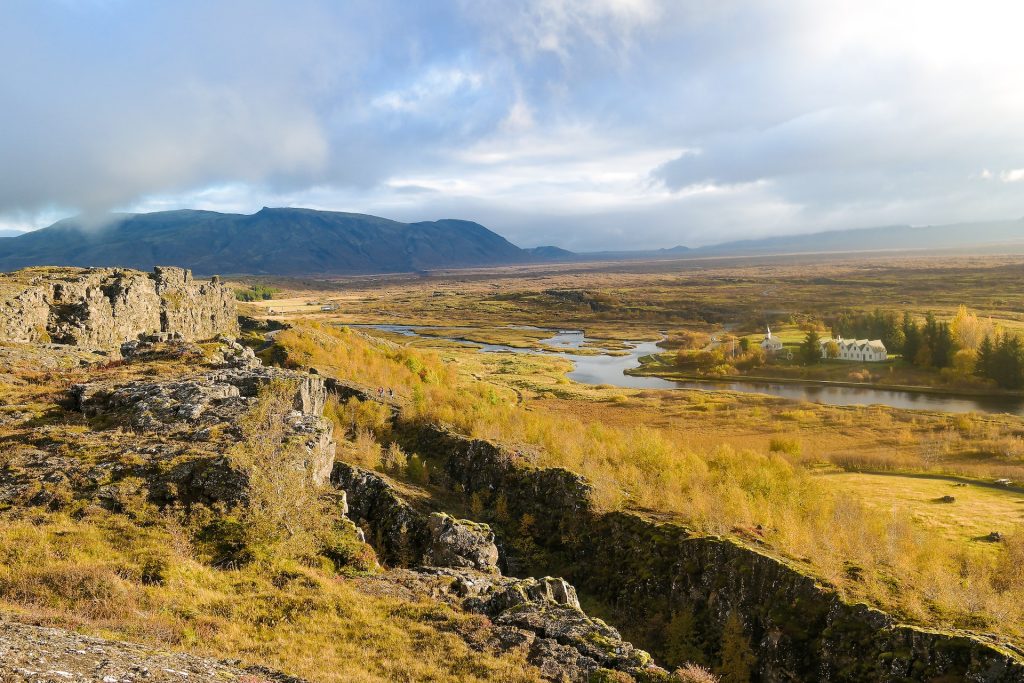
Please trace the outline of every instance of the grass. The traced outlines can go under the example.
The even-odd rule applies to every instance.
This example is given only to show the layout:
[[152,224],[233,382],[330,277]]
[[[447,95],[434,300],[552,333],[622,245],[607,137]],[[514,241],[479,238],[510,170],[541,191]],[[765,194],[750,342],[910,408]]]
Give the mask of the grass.
[[237,658],[246,663],[273,667],[310,680],[329,682],[454,681],[534,682],[539,680],[521,658],[514,655],[497,658],[469,646],[466,640],[482,642],[490,626],[484,619],[467,615],[432,601],[389,596],[369,581],[342,578],[330,572],[288,561],[253,564],[237,569],[214,569],[171,518],[141,525],[121,516],[94,509],[78,520],[50,512],[0,516],[0,611],[21,620],[76,629],[109,637],[127,639],[218,658]]
[[[4,618],[69,628],[90,634],[142,642],[152,646],[264,665],[318,682],[475,681],[535,682],[539,680],[520,652],[497,656],[481,649],[491,635],[491,623],[415,592],[387,589],[395,583],[381,577],[371,549],[357,540],[353,526],[340,518],[335,494],[311,487],[306,469],[295,465],[305,457],[281,425],[292,409],[293,386],[272,381],[232,432],[191,439],[192,432],[152,434],[123,428],[117,419],[90,420],[61,406],[68,386],[81,381],[174,378],[204,370],[201,358],[78,366],[79,352],[70,349],[52,350],[44,359],[25,346],[4,347],[8,360],[0,387],[0,402],[7,408],[0,423],[0,468],[5,482],[0,510],[0,613]],[[223,505],[155,508],[147,493],[151,482],[143,476],[114,477],[115,472],[148,464],[146,448],[170,447],[176,455],[160,464],[168,468],[206,454],[224,455],[247,475],[247,506],[225,510]],[[44,477],[25,460],[40,449],[62,461],[56,468],[67,479]],[[100,505],[99,489],[116,492],[115,513]],[[372,426],[372,416],[358,419]]]
[[[905,475],[850,472],[838,472],[822,475],[826,485],[862,501],[866,506],[884,513],[894,510],[906,512],[917,525],[957,543],[975,544],[993,532],[1004,532],[1024,525],[1024,492],[948,478]],[[939,502],[944,496],[953,496],[955,501],[951,503]]]
[[[987,255],[980,257],[833,256],[773,257],[733,259],[699,259],[638,263],[546,265],[440,272],[424,277],[410,275],[339,278],[328,280],[275,279],[268,282],[287,291],[287,298],[256,304],[255,311],[272,308],[287,317],[302,317],[311,311],[304,303],[328,300],[339,302],[340,310],[329,318],[341,322],[427,324],[501,327],[510,324],[584,328],[589,336],[613,339],[658,339],[661,330],[689,329],[710,330],[724,323],[736,324],[735,334],[763,335],[765,322],[782,323],[824,316],[846,309],[871,310],[877,307],[920,315],[930,310],[949,319],[962,302],[1011,330],[1024,331],[1024,312],[1018,304],[1024,292],[1020,257]],[[584,302],[600,298],[598,307]]]
[[[849,464],[848,452],[857,452],[864,461],[883,464],[895,448],[902,454],[899,469],[945,469],[977,474],[1024,473],[1019,457],[977,456],[978,442],[1008,437],[1022,422],[1008,417],[925,415],[878,407],[839,408],[723,393],[635,391],[561,383],[564,367],[540,357],[477,353],[448,347],[425,353],[355,332],[314,325],[301,325],[277,337],[289,362],[307,365],[373,386],[392,386],[406,401],[404,419],[442,421],[473,435],[505,442],[534,454],[535,463],[585,473],[596,486],[596,503],[608,510],[628,508],[675,515],[698,531],[766,541],[772,550],[799,563],[852,598],[867,601],[917,623],[940,627],[985,628],[1015,640],[1023,636],[1024,582],[1005,581],[1004,563],[1021,538],[1013,520],[1004,523],[1006,544],[967,543],[920,522],[909,505],[881,509],[818,474],[818,464],[832,459]],[[847,571],[851,564],[862,569],[855,578]]]

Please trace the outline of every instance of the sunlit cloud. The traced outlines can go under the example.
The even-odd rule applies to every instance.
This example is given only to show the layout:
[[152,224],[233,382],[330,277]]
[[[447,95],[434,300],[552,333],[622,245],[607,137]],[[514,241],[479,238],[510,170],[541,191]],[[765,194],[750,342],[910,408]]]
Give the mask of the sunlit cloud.
[[1018,35],[1024,7],[994,0],[831,3],[807,0],[779,3],[766,0],[440,0],[436,3],[293,1],[137,3],[41,1],[0,5],[0,159],[0,226],[38,227],[78,211],[196,208],[240,212],[285,205],[375,213],[405,220],[457,217],[477,220],[526,246],[550,242],[580,249],[698,245],[732,238],[900,223],[924,224],[1023,216],[1024,92],[1019,86],[1024,60]]

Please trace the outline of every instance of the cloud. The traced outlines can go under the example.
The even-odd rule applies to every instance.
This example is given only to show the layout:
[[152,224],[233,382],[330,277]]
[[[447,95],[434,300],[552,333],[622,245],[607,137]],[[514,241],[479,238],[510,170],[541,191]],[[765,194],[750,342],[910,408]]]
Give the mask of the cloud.
[[1024,213],[1018,182],[1024,179],[1024,92],[1017,86],[1024,63],[1017,33],[1024,9],[998,0],[835,3],[757,0],[440,0],[426,4],[389,0],[201,1],[135,3],[124,0],[42,0],[0,4],[0,223],[36,227],[68,213],[193,207],[240,212],[287,204],[377,213],[409,220],[447,216],[476,219],[525,244],[554,243],[581,249],[699,244],[745,236],[898,223],[935,223],[1016,216]]

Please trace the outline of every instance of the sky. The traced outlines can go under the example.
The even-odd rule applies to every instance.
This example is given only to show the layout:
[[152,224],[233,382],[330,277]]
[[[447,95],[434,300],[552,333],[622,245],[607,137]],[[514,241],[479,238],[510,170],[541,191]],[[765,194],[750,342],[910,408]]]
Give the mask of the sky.
[[70,214],[193,208],[250,213],[264,206],[297,206],[375,214],[400,220],[460,218],[478,221],[522,246],[549,244],[580,250],[698,246],[732,239],[860,227],[1019,218],[1024,211],[1024,2],[988,0],[472,0],[1,0],[0,25],[0,228],[39,228]]

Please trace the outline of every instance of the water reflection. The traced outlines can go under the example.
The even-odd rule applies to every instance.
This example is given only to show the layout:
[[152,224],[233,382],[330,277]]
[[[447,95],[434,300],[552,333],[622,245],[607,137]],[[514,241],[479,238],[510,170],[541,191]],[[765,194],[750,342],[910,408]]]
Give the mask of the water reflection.
[[[693,381],[672,381],[656,377],[636,377],[628,375],[624,371],[640,366],[639,358],[662,351],[655,342],[634,342],[622,356],[603,353],[590,354],[517,348],[505,345],[483,344],[454,336],[430,336],[426,337],[477,346],[484,352],[505,352],[535,354],[556,354],[574,362],[574,368],[567,376],[576,382],[593,385],[607,385],[636,389],[685,389],[768,394],[788,399],[843,406],[881,404],[898,408],[939,411],[958,413],[972,412],[1024,414],[1024,400],[1002,397],[965,397],[859,387],[807,385],[739,380]],[[540,341],[543,345],[558,349],[581,349],[591,341],[580,330],[549,330],[553,336]],[[472,332],[474,328],[466,327],[432,328],[428,326],[394,325],[369,325],[374,328],[406,336],[419,337],[422,330],[437,329]],[[520,325],[517,329],[544,329]]]

